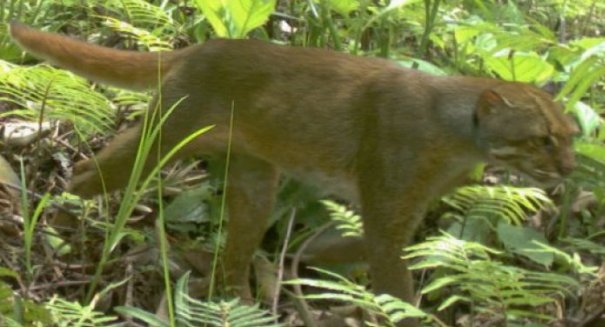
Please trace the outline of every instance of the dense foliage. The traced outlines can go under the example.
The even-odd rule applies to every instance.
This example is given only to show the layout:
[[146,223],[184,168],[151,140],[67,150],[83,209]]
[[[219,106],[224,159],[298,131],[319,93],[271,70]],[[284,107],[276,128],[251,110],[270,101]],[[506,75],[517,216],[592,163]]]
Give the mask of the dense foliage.
[[[211,256],[220,249],[223,238],[221,219],[225,218],[220,179],[209,179],[204,164],[194,160],[173,165],[138,186],[136,178],[124,193],[86,202],[62,192],[71,173],[71,163],[90,155],[123,126],[143,117],[148,95],[90,83],[67,72],[39,63],[21,52],[8,36],[6,24],[0,26],[0,151],[7,160],[0,157],[0,323],[7,326],[112,326],[142,322],[155,326],[199,326],[201,320],[213,326],[314,325],[319,312],[331,317],[342,311],[330,307],[337,301],[359,305],[369,313],[360,318],[371,324],[390,325],[407,316],[421,317],[428,326],[561,326],[567,322],[585,326],[602,324],[605,282],[602,268],[605,215],[605,94],[604,90],[605,60],[605,3],[598,0],[448,0],[319,0],[297,1],[263,0],[121,0],[99,1],[55,0],[0,0],[0,22],[16,19],[45,30],[59,32],[107,46],[148,51],[170,50],[216,38],[257,38],[292,46],[328,48],[360,56],[380,56],[432,74],[466,74],[533,83],[551,90],[583,129],[574,145],[580,166],[563,184],[546,191],[533,188],[521,178],[496,167],[478,167],[473,186],[466,186],[435,203],[418,238],[419,243],[401,253],[412,261],[421,294],[420,309],[388,296],[371,294],[364,285],[367,280],[360,266],[349,263],[336,268],[319,259],[304,261],[314,253],[309,243],[358,238],[363,233],[356,209],[331,201],[316,202],[311,191],[291,181],[283,181],[271,236],[254,262],[259,302],[272,303],[271,313],[233,301],[212,298],[202,301],[192,296],[206,293],[196,288],[216,265]],[[69,241],[45,224],[56,210],[78,211],[83,220]],[[324,270],[294,270],[280,297],[278,278],[284,270],[282,248],[295,253],[291,259],[341,272],[346,278]],[[147,145],[158,131],[148,130]]]

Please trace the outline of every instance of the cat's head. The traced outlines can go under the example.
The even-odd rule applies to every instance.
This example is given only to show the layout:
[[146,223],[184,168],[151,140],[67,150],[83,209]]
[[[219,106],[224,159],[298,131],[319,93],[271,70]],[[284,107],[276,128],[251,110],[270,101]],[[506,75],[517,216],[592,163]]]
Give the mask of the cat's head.
[[553,101],[551,96],[547,93],[530,85],[519,83],[504,83],[482,92],[476,106],[475,117],[477,142],[486,155],[491,163],[507,166],[543,185],[551,185],[570,173],[575,166],[575,159],[572,145],[573,137],[580,130],[571,118],[564,114],[560,105]]

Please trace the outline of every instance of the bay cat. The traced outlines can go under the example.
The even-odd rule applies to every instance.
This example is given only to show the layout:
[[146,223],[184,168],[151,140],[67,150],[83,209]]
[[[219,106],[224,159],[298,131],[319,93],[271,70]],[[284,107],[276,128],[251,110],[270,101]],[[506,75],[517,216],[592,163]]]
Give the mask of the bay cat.
[[[543,184],[550,184],[569,174],[575,165],[571,139],[578,129],[547,93],[531,85],[494,79],[457,76],[440,77],[401,67],[390,60],[360,57],[321,49],[288,47],[255,40],[215,40],[171,52],[147,53],[104,48],[59,35],[40,31],[13,22],[9,28],[13,39],[31,54],[92,80],[130,89],[157,89],[161,92],[150,105],[150,111],[159,106],[166,109],[181,101],[163,127],[161,148],[166,152],[184,138],[204,126],[215,126],[181,150],[178,157],[206,154],[224,156],[227,149],[232,108],[231,160],[226,191],[230,218],[223,260],[226,283],[242,298],[250,300],[249,263],[267,227],[265,222],[271,211],[280,174],[288,174],[360,204],[365,232],[365,245],[374,291],[413,301],[414,295],[412,278],[401,256],[403,246],[411,241],[430,201],[455,187],[478,163],[485,162],[509,167]],[[123,187],[128,180],[140,137],[140,125],[117,136],[96,156],[97,165],[91,160],[77,163],[69,191],[87,198],[103,191],[100,175],[108,192]]]

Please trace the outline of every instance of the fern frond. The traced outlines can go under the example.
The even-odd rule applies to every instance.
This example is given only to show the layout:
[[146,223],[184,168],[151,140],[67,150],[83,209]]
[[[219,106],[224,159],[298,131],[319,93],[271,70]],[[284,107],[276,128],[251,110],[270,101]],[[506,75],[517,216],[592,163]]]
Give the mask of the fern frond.
[[333,221],[337,222],[336,229],[340,230],[343,236],[359,237],[363,236],[363,229],[361,217],[352,210],[347,209],[347,207],[330,200],[324,200],[320,202],[325,206],[329,213],[330,217]]
[[95,310],[94,306],[90,305],[84,306],[76,302],[70,302],[55,296],[47,303],[47,306],[53,316],[56,326],[61,327],[110,327],[119,326],[117,317],[108,315],[104,313]]
[[[327,300],[340,301],[355,304],[372,314],[383,319],[387,326],[394,326],[399,322],[407,318],[417,318],[422,319],[428,322],[436,319],[436,318],[415,307],[415,306],[392,296],[384,294],[376,295],[369,291],[363,286],[355,283],[337,274],[322,269],[314,268],[317,271],[334,279],[333,280],[319,279],[300,279],[285,281],[286,284],[304,285],[327,290],[327,292],[316,294],[305,295],[305,298],[311,300]],[[373,326],[370,322],[366,322],[368,325]]]
[[151,51],[165,51],[173,49],[170,43],[161,39],[150,32],[142,28],[138,28],[130,24],[114,18],[110,17],[104,17],[105,19],[104,24],[114,30],[120,33],[128,35],[134,38],[138,43]]
[[505,186],[483,186],[479,185],[459,188],[454,194],[444,197],[443,201],[461,212],[461,216],[469,218],[477,218],[496,217],[513,224],[520,224],[526,217],[528,213],[533,213],[545,208],[553,207],[553,203],[548,197],[543,190],[536,188],[524,188]]
[[403,259],[421,259],[409,268],[414,270],[430,268],[434,269],[438,268],[446,269],[447,274],[432,281],[422,289],[422,294],[430,293],[447,288],[453,288],[454,295],[443,301],[439,309],[442,310],[459,301],[471,303],[479,312],[489,312],[493,314],[503,314],[513,320],[525,317],[546,320],[551,318],[544,315],[538,315],[529,308],[535,307],[554,302],[565,295],[579,289],[580,285],[576,280],[567,276],[551,273],[532,271],[504,264],[496,260],[502,253],[480,244],[457,239],[450,235],[446,234],[436,237],[431,237],[428,241],[406,248],[408,253]]
[[127,90],[114,88],[110,87],[109,89],[113,92],[116,92],[112,99],[113,103],[118,106],[130,106],[141,107],[141,109],[147,109],[147,103],[149,103],[152,98],[149,93],[138,92]]
[[276,318],[272,316],[266,311],[259,309],[258,305],[251,306],[240,304],[238,299],[228,301],[212,302],[203,302],[193,298],[188,295],[188,286],[189,275],[187,274],[179,279],[175,288],[175,304],[176,318],[178,323],[183,326],[199,326],[201,325],[223,327],[221,326],[244,327],[281,327],[282,325],[275,322]]
[[174,26],[175,23],[168,13],[166,9],[143,0],[114,0],[112,1],[99,1],[101,5],[108,6],[112,6],[123,10],[131,23],[137,26],[144,26],[159,27]]
[[92,133],[105,132],[112,129],[115,113],[109,100],[101,94],[93,90],[85,80],[66,71],[55,69],[46,65],[41,65],[30,67],[17,66],[2,62],[3,69],[0,73],[0,101],[6,101],[16,104],[19,108],[0,113],[0,117],[15,116],[29,120],[37,121],[42,113],[45,120],[67,120],[78,126],[80,130],[84,135]]
[[[189,274],[186,274],[178,280],[175,290],[175,304],[176,326],[181,327],[213,326],[220,327],[226,326],[235,327],[283,327],[283,325],[275,322],[277,319],[264,310],[259,309],[258,305],[250,306],[241,304],[238,299],[228,301],[212,302],[204,302],[193,298],[188,295],[188,290]],[[168,324],[160,320],[152,314],[136,308],[128,307],[118,307],[115,311],[143,320],[152,327],[167,327]]]

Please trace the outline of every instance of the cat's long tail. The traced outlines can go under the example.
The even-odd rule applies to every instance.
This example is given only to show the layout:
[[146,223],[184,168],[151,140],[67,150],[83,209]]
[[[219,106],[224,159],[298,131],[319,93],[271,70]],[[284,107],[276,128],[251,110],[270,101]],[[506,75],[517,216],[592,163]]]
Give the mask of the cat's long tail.
[[180,50],[168,52],[139,52],[113,49],[90,44],[57,34],[39,31],[17,22],[10,22],[10,33],[13,39],[24,49],[36,56],[91,80],[130,89],[145,89],[157,86],[160,78],[166,75],[175,65],[186,50]]

